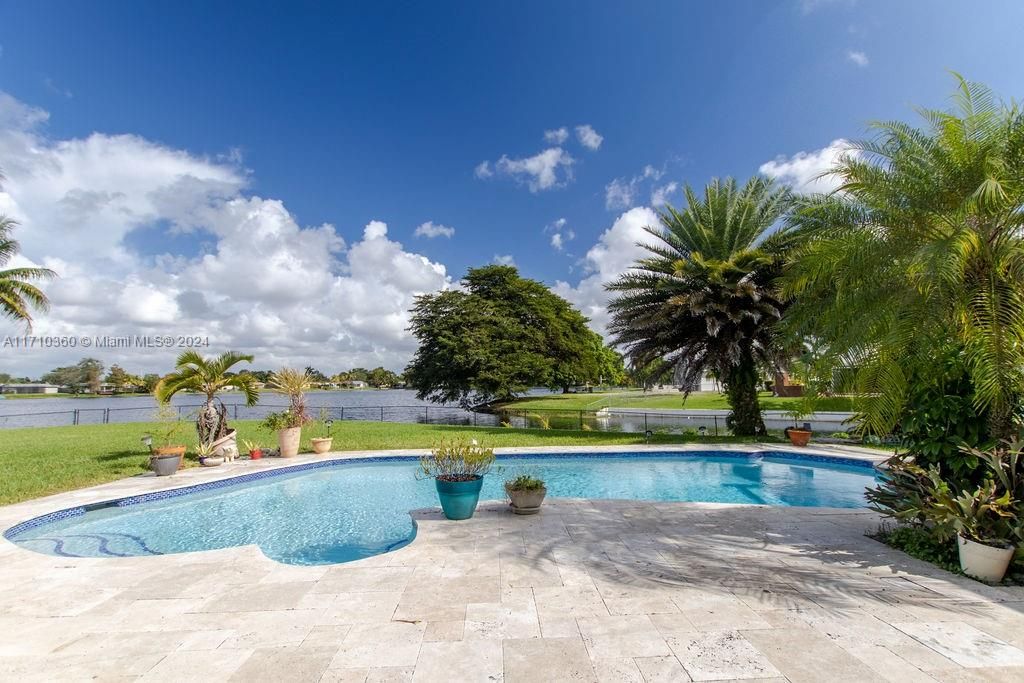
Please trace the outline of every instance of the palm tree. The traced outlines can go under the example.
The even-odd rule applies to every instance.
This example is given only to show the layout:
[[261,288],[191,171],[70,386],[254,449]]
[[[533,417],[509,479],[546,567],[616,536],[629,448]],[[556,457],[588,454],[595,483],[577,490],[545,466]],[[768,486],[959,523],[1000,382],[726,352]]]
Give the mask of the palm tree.
[[731,410],[730,427],[737,436],[765,433],[756,389],[764,366],[774,367],[779,353],[774,324],[781,318],[785,304],[775,293],[775,280],[792,239],[787,230],[772,231],[791,204],[789,191],[757,176],[740,188],[734,178],[712,180],[700,198],[689,186],[685,188],[687,206],[679,211],[667,205],[659,214],[661,226],[644,228],[658,242],[643,245],[652,255],[635,263],[633,269],[605,287],[619,295],[609,305],[614,343],[624,347],[633,367],[647,367],[654,363],[662,375],[673,370],[677,381],[689,388],[707,372],[716,372],[725,386]]
[[[49,309],[49,301],[45,294],[31,282],[41,280],[48,280],[56,277],[56,272],[43,268],[21,267],[0,270],[0,311],[5,316],[19,322],[24,322],[30,332],[32,327],[32,309],[44,312]],[[5,265],[19,252],[19,244],[11,236],[17,222],[5,216],[0,215],[0,267]]]
[[256,405],[259,398],[258,382],[254,376],[248,373],[232,374],[228,372],[230,368],[240,362],[252,362],[254,356],[228,351],[215,358],[205,358],[192,349],[181,353],[176,362],[176,370],[160,380],[153,393],[160,403],[168,403],[173,396],[180,391],[187,390],[205,394],[206,400],[197,417],[196,423],[200,441],[205,444],[211,444],[227,434],[226,408],[215,403],[216,395],[219,390],[232,386],[242,391],[249,407]]
[[841,183],[837,193],[804,198],[790,220],[792,227],[806,238],[786,273],[784,290],[798,301],[787,316],[794,329],[827,340],[831,356],[854,368],[852,388],[871,399],[862,403],[868,427],[884,433],[898,421],[916,377],[924,376],[953,348],[972,381],[976,412],[989,415],[991,436],[1008,439],[1018,430],[1020,399],[1024,394],[1024,115],[1016,104],[1002,103],[985,87],[957,77],[954,111],[919,110],[927,125],[922,130],[900,122],[872,123],[876,138],[855,144],[831,172]]

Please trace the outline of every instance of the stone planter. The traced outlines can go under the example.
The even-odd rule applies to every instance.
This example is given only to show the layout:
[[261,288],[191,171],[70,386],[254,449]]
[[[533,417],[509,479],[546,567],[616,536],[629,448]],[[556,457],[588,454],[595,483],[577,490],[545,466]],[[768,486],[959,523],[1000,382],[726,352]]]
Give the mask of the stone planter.
[[301,437],[301,427],[283,429],[278,431],[278,441],[280,452],[280,456],[286,458],[294,457],[298,454]]
[[238,450],[236,436],[236,430],[230,429],[224,437],[213,442],[211,446],[213,450],[211,455],[221,457],[226,461],[232,461],[238,456]]
[[214,456],[210,455],[212,456],[207,456],[200,459],[201,466],[206,467],[213,467],[221,465],[225,462],[225,458],[221,456]]
[[1002,580],[1014,555],[1015,550],[1014,546],[997,547],[984,544],[968,539],[962,536],[958,536],[958,549],[961,568],[969,576],[987,582],[996,583]]
[[311,443],[314,453],[319,454],[324,454],[330,451],[334,437],[323,437],[321,438],[312,438]]
[[506,492],[510,499],[514,514],[521,515],[530,515],[537,514],[545,497],[547,492],[546,488],[523,490],[513,490],[506,487]]
[[170,453],[166,454],[155,454],[150,457],[150,467],[156,476],[167,476],[172,475],[179,469],[180,461],[180,456],[175,453]]
[[186,446],[182,445],[176,445],[174,446],[166,446],[153,448],[152,457],[170,455],[176,455],[178,458],[178,469],[184,466],[184,458],[186,451]]

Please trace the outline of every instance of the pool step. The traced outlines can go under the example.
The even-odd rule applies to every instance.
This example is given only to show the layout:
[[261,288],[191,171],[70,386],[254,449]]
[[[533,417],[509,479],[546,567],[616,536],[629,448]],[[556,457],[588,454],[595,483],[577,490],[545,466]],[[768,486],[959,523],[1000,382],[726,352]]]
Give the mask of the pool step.
[[[14,541],[17,543],[35,550],[49,551],[58,556],[78,558],[95,557],[130,557],[144,555],[159,555],[164,554],[150,549],[142,539],[130,534],[110,532],[102,534],[70,534],[59,537],[40,537]],[[39,542],[53,544],[52,548],[43,549],[38,547]],[[115,550],[112,545],[128,546]],[[67,545],[74,545],[74,552]],[[119,553],[120,549],[127,550]]]

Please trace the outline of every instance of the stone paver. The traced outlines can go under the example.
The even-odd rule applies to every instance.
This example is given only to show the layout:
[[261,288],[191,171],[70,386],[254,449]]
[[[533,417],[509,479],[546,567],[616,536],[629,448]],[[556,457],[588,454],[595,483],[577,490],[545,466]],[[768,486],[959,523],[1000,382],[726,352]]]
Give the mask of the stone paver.
[[[305,567],[276,564],[253,547],[155,557],[87,559],[42,556],[0,541],[0,679],[26,681],[105,679],[131,680],[490,681],[646,681],[726,680],[991,681],[1024,680],[1024,589],[987,586],[919,562],[863,536],[879,521],[868,511],[672,503],[549,499],[538,517],[516,517],[500,502],[483,503],[473,520],[449,523],[435,511],[416,511],[418,538],[398,551],[343,565]],[[153,490],[170,482],[141,477],[0,509],[2,528],[47,511]],[[272,460],[176,474],[173,486],[278,466]]]

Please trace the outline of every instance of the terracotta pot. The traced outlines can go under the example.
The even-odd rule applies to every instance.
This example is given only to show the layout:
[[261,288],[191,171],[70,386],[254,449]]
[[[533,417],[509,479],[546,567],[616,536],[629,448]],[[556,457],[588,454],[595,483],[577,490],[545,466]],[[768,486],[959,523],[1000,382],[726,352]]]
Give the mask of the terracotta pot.
[[295,427],[279,430],[278,433],[278,440],[280,452],[280,456],[286,458],[295,457],[298,453],[300,445],[301,435],[301,427]]
[[1013,546],[996,547],[977,542],[958,535],[958,549],[961,568],[967,575],[980,580],[992,583],[996,583],[1002,580],[1014,555],[1015,550]]
[[186,450],[186,446],[182,445],[177,445],[173,446],[167,446],[157,447],[152,450],[152,456],[177,455],[179,459],[178,466],[180,468],[184,466],[184,458]]
[[329,452],[332,445],[333,437],[324,437],[322,438],[312,438],[311,443],[314,453],[319,454],[323,454]]
[[261,449],[256,449],[249,451],[250,460],[255,460],[262,459],[263,453]]
[[806,447],[811,439],[812,432],[808,430],[789,428],[787,434],[792,444],[799,447]]

